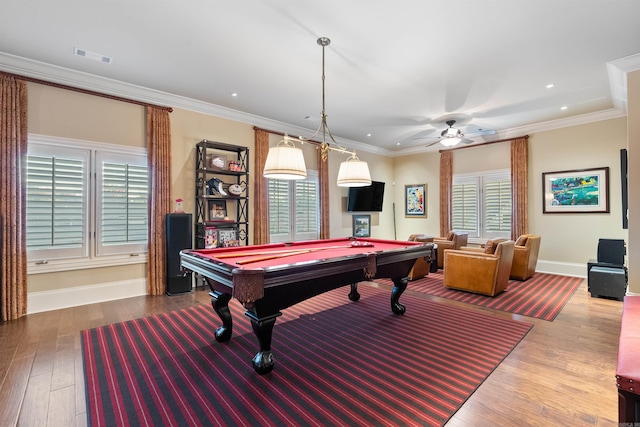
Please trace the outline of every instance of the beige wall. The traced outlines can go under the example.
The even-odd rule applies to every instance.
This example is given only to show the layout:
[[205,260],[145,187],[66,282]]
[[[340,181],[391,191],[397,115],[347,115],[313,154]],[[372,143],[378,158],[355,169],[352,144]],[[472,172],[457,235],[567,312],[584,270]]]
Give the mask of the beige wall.
[[[599,238],[627,239],[627,231],[622,229],[621,208],[620,149],[626,148],[626,119],[622,118],[532,134],[529,139],[529,232],[543,235],[539,258],[550,263],[568,263],[583,266],[585,275],[587,260],[597,257],[597,243]],[[610,214],[542,214],[542,173],[547,172],[599,167],[609,167]],[[439,236],[439,153],[400,157],[395,160],[396,206],[402,206],[404,185],[425,181],[429,186],[428,209],[429,219],[404,218],[401,214],[398,224],[398,239],[414,233],[422,233]],[[509,143],[463,149],[454,152],[453,168],[455,173],[465,173],[475,171],[508,168],[510,152]]]
[[[553,263],[572,263],[586,267],[586,261],[596,256],[597,240],[602,237],[627,239],[627,233],[621,225],[619,150],[627,147],[627,119],[621,118],[530,135],[529,205],[530,231],[543,236],[540,258]],[[145,109],[139,106],[35,84],[29,84],[29,127],[31,133],[143,147],[145,143]],[[393,158],[360,152],[358,156],[369,163],[372,179],[386,183],[383,213],[372,213],[372,237],[405,239],[414,232],[439,235],[439,153],[432,153]],[[173,181],[172,198],[183,198],[186,212],[194,212],[194,146],[199,140],[205,139],[246,146],[254,153],[254,134],[252,125],[228,120],[190,111],[176,109],[171,115],[173,153],[172,162]],[[610,167],[610,214],[542,214],[542,172],[597,167]],[[146,278],[146,264],[32,275],[28,279],[28,292],[34,292]],[[337,152],[329,152],[331,237],[351,236],[352,232],[352,214],[346,211],[347,189],[335,185],[339,165],[347,157]],[[471,172],[477,164],[493,170],[508,167],[508,144],[492,144],[485,147],[468,148],[454,153],[454,171],[458,173]],[[404,185],[427,183],[427,218],[404,218]],[[640,171],[640,162],[630,146],[630,169]],[[629,210],[640,215],[639,199],[631,197]],[[636,73],[628,85],[639,93],[640,77]],[[640,181],[630,170],[630,195]],[[630,100],[629,111],[640,111],[639,101]],[[629,125],[629,133],[635,132],[635,140],[640,141],[638,126]],[[313,154],[306,152],[308,168],[314,168]],[[272,135],[271,144],[275,144],[280,138]],[[250,219],[252,224],[254,211],[252,201]],[[252,161],[249,173],[253,176],[254,166]]]

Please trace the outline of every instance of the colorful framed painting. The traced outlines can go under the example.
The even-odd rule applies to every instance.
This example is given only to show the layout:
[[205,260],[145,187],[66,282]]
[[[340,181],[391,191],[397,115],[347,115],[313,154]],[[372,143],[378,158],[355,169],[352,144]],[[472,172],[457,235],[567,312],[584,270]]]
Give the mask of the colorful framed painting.
[[370,237],[370,227],[371,215],[353,215],[353,237]]
[[543,173],[543,213],[609,213],[609,167],[551,172]]
[[427,218],[427,184],[413,184],[411,185],[405,185],[405,217]]

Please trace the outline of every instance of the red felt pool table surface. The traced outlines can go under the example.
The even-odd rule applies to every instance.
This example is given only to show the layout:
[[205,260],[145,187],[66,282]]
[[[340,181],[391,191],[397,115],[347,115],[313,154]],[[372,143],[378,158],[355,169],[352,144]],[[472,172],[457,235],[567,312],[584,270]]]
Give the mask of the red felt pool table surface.
[[269,244],[228,248],[200,249],[191,251],[191,253],[240,268],[265,268],[289,265],[323,259],[346,257],[374,252],[382,252],[422,245],[418,242],[399,241],[365,238],[337,238],[331,239]]

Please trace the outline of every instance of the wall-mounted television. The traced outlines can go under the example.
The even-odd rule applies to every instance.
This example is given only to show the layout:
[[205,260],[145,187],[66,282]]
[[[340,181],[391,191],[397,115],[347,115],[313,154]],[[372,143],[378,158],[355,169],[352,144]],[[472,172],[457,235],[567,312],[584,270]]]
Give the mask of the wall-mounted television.
[[348,192],[347,203],[347,212],[378,212],[382,211],[385,182],[372,181],[371,186],[359,187],[350,187]]

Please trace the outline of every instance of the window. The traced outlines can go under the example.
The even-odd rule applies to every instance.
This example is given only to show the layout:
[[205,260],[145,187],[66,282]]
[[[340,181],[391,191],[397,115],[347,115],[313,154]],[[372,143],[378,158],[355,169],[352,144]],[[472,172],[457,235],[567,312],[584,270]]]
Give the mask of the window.
[[318,239],[319,235],[319,211],[318,207],[319,199],[318,195],[319,187],[317,172],[308,170],[306,180],[284,180],[268,179],[270,243],[289,241]]
[[452,230],[468,232],[470,238],[488,239],[499,238],[509,238],[511,234],[511,219],[512,211],[511,180],[509,171],[493,171],[480,174],[471,174],[457,175],[453,176],[452,195]]
[[26,175],[27,199],[26,231],[27,251],[30,270],[33,264],[41,266],[49,264],[47,268],[38,268],[37,272],[84,268],[135,262],[143,262],[147,259],[130,259],[147,252],[148,230],[148,177],[146,151],[130,147],[38,136],[30,136],[28,147]]

